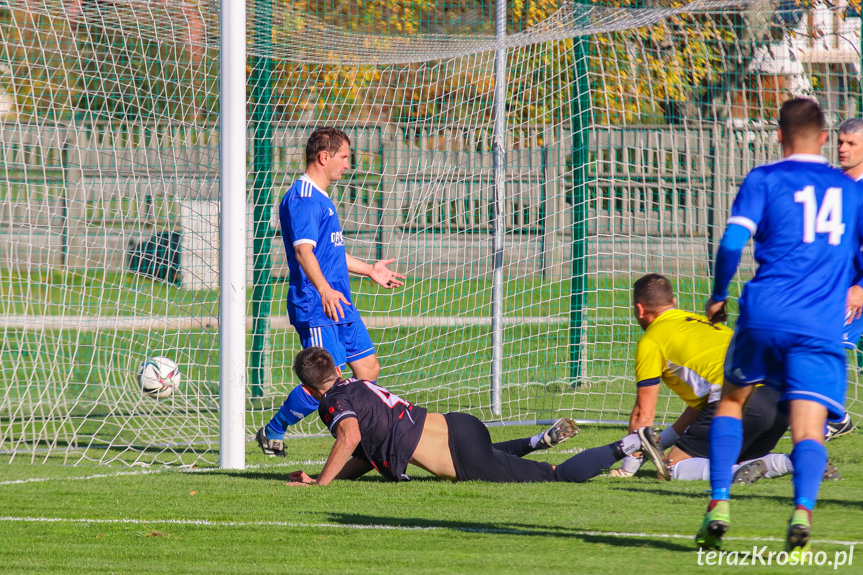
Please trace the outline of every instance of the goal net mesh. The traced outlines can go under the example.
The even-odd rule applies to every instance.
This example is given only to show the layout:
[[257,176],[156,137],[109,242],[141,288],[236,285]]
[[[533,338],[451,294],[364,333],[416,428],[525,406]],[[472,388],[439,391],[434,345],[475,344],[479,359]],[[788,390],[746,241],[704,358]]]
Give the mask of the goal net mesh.
[[[581,420],[626,421],[634,401],[634,351],[641,332],[631,315],[631,285],[642,274],[656,271],[672,279],[679,307],[698,312],[709,292],[711,259],[737,188],[750,168],[780,157],[774,129],[778,108],[790,95],[817,98],[834,130],[826,154],[836,160],[835,126],[861,113],[859,4],[717,0],[596,6],[553,0],[509,1],[506,34],[496,36],[493,1],[248,1],[248,11],[248,436],[265,423],[297,382],[290,369],[300,341],[286,319],[287,267],[278,218],[278,201],[304,169],[304,144],[315,127],[338,126],[352,139],[351,169],[331,189],[350,254],[363,260],[394,259],[393,267],[408,277],[405,287],[386,291],[367,279],[352,279],[353,298],[375,342],[384,386],[434,411],[466,410],[489,422],[537,422],[569,415]],[[148,2],[141,0],[7,0],[0,5],[0,454],[6,460],[149,464],[213,465],[218,461],[219,45],[218,1]],[[165,355],[179,364],[183,383],[170,397],[159,399],[143,394],[136,377],[143,360]],[[497,109],[505,114],[504,243],[502,258],[494,258],[494,127]],[[491,410],[493,273],[502,266],[502,413]],[[659,422],[671,422],[684,404],[664,389],[656,415]],[[505,103],[495,108],[495,62],[506,65]],[[855,368],[849,386],[849,411],[862,414]],[[308,434],[325,430],[313,414],[289,433]],[[747,252],[733,294],[755,270]]]

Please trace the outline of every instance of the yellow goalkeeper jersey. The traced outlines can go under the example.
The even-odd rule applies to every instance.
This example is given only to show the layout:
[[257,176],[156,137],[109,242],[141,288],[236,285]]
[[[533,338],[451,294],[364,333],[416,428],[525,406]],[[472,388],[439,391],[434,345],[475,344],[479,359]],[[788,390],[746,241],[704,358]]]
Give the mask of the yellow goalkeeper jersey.
[[638,343],[636,354],[636,379],[638,387],[658,385],[662,380],[691,407],[701,409],[708,403],[719,399],[721,388],[724,379],[723,368],[726,353],[733,331],[722,324],[711,324],[705,316],[672,308],[662,313],[650,324]]

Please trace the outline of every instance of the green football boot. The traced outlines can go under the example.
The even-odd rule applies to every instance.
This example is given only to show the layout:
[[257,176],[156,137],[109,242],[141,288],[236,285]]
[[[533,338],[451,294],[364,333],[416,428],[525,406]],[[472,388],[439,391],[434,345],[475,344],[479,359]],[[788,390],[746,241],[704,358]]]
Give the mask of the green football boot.
[[791,555],[806,553],[811,551],[810,535],[811,529],[810,515],[805,509],[795,509],[789,521],[785,549]]
[[698,546],[703,549],[721,549],[722,542],[722,538],[729,528],[730,522],[730,505],[728,500],[719,500],[713,508],[713,509],[706,512],[704,518],[702,525],[695,537],[695,541]]

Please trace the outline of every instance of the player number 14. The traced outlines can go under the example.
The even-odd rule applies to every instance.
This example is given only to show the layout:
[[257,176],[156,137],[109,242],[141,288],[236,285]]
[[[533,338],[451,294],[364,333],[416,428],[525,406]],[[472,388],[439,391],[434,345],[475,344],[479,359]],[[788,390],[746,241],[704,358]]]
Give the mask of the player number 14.
[[827,189],[820,208],[817,206],[814,186],[807,186],[802,190],[795,192],[794,197],[795,203],[803,203],[803,243],[814,243],[816,233],[829,233],[828,241],[830,245],[839,245],[846,226],[842,221],[842,188],[836,187],[831,187]]

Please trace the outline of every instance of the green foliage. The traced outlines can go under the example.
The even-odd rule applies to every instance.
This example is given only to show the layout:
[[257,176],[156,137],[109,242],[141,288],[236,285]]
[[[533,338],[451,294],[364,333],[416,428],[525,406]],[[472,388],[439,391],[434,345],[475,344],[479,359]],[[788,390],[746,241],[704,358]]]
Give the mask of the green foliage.
[[679,15],[655,26],[596,36],[590,65],[595,71],[592,98],[605,103],[598,112],[597,121],[602,124],[624,121],[640,121],[656,107],[669,108],[668,102],[692,102],[701,86],[721,72],[724,61],[724,43],[734,44],[737,37],[724,35],[725,31],[713,20],[700,21],[689,15]]
[[193,38],[193,23],[186,18],[193,16],[201,27],[200,12],[196,9],[174,11],[167,6],[157,9],[151,20],[136,18],[134,5],[93,3],[81,12],[86,26],[78,26],[78,40],[84,47],[80,61],[81,95],[76,107],[79,111],[89,111],[115,118],[138,118],[144,120],[204,118],[217,115],[218,51],[200,46],[201,38]]
[[301,0],[297,1],[285,0],[286,6],[326,23],[355,32],[390,35],[435,34],[471,34],[494,31],[495,0]]
[[75,36],[64,17],[41,15],[25,10],[0,8],[0,76],[5,93],[13,98],[18,116],[24,118],[40,116],[52,122],[67,117],[79,95],[80,88],[74,62],[66,57],[67,53],[76,43]]
[[68,120],[77,113],[112,119],[187,119],[211,117],[218,114],[218,50],[204,45],[207,31],[218,25],[205,10],[200,10],[193,4],[183,4],[178,8],[160,3],[149,5],[144,16],[141,5],[132,3],[82,2],[73,9],[60,0],[46,0],[37,10],[27,4],[11,3],[0,10],[0,77],[5,76],[4,89],[15,101],[14,112],[22,121],[37,117],[50,121]]
[[[18,2],[0,10],[0,71],[20,117],[67,118],[78,112],[117,118],[190,120],[214,117],[218,112],[218,77],[217,18],[210,0],[183,3],[176,9],[161,3],[149,5],[145,15],[137,3],[83,2],[77,12],[63,9],[62,0],[47,0],[40,12]],[[495,69],[490,54],[476,54],[448,61],[384,66],[339,64],[339,46],[332,46],[332,63],[316,65],[294,61],[286,48],[305,27],[333,26],[358,35],[374,35],[386,51],[386,38],[430,34],[457,36],[494,34],[495,4],[492,0],[308,0],[279,2],[273,14],[269,54],[273,67],[273,119],[303,122],[324,117],[341,121],[406,122],[487,122],[491,119]],[[678,14],[650,26],[590,36],[587,62],[596,124],[675,122],[704,110],[731,90],[743,87],[761,98],[758,75],[747,68],[757,50],[782,38],[813,0],[800,0],[777,11],[757,12],[767,5],[718,12]],[[509,50],[508,117],[511,123],[542,124],[568,122],[573,83],[584,70],[573,58],[572,39],[546,41],[539,50],[531,47]],[[546,21],[561,9],[562,0],[512,0],[507,3],[508,33],[517,34]],[[608,0],[605,7],[645,8],[643,0]],[[256,38],[255,2],[249,2],[249,46]],[[649,8],[682,6],[682,0],[651,2]],[[769,101],[759,108],[772,108]]]

